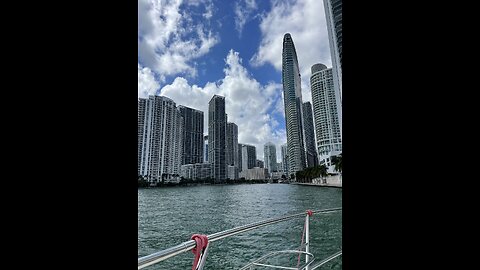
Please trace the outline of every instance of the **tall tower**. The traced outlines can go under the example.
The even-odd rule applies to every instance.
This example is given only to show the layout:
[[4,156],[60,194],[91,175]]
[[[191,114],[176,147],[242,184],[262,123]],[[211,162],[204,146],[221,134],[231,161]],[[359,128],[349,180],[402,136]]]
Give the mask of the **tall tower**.
[[312,111],[312,106],[310,102],[304,102],[303,105],[304,127],[305,144],[306,152],[307,167],[313,167],[318,165],[318,158],[315,143],[314,127]]
[[311,69],[312,74],[310,80],[313,106],[315,122],[315,127],[317,138],[317,147],[321,165],[325,164],[330,167],[329,170],[332,171],[332,167],[330,161],[330,157],[342,153],[342,147],[341,124],[340,118],[341,116],[341,104],[339,96],[335,94],[333,79],[332,68],[328,68],[322,64],[314,64]]
[[183,134],[183,149],[182,164],[194,164],[203,162],[203,148],[204,139],[203,141],[204,118],[203,112],[195,109],[180,105],[178,107],[183,118],[183,123],[184,127]]
[[226,139],[226,123],[227,125],[225,110],[225,97],[216,95],[215,94],[209,102],[208,131],[208,159],[212,166],[213,177],[216,182],[223,182],[226,178],[226,157],[225,153]]
[[274,143],[269,142],[264,145],[264,160],[265,168],[267,168],[269,172],[269,173],[276,172],[277,170],[277,166],[276,147]]
[[252,145],[242,144],[238,144],[239,164],[239,171],[241,171],[254,168],[256,165],[256,147]]
[[342,97],[342,0],[324,0],[324,8],[326,16],[327,28],[328,34],[332,63],[333,69],[332,67],[333,82],[335,90],[340,97],[340,102]]
[[238,127],[235,123],[229,122],[227,122],[226,131],[226,164],[232,166],[239,167],[238,164]]
[[302,97],[301,90],[301,80],[296,52],[294,44],[291,35],[288,33],[284,35],[283,43],[282,62],[282,79],[284,95],[284,99],[286,126],[287,135],[288,157],[289,174],[305,169],[305,151],[303,133]]
[[162,180],[162,177],[167,177],[180,173],[180,168],[182,159],[183,119],[173,100],[163,96],[149,96],[148,100],[143,98],[138,99],[138,175],[144,176],[152,183],[157,183]]
[[287,144],[283,144],[282,146],[281,144],[281,149],[282,161],[283,171],[287,178],[291,176],[289,174],[288,161],[288,157]]

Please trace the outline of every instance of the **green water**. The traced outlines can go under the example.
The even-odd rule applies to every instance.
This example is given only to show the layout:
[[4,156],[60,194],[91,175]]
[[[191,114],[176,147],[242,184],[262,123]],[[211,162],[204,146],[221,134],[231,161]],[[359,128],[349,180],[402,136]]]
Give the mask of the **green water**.
[[[245,184],[239,185],[176,187],[167,188],[138,189],[138,257],[144,256],[189,240],[193,233],[210,234],[243,225],[271,218],[303,212],[308,209],[317,210],[342,206],[342,189],[286,184]],[[296,249],[300,246],[304,222],[303,217],[260,228],[211,243],[205,267],[206,270],[223,269],[238,269],[253,260],[271,251],[290,249]],[[313,216],[310,220],[310,252],[319,260],[341,249],[342,243],[342,219],[341,212]],[[168,259],[145,269],[191,269],[194,255],[190,251]],[[341,256],[317,269],[342,269]]]

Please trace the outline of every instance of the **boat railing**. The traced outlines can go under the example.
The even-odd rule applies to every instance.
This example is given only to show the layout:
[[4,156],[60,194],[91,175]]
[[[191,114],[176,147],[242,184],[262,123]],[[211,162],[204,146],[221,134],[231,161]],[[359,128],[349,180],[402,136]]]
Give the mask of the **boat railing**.
[[[203,248],[200,260],[195,268],[195,269],[202,270],[204,265],[210,243],[232,236],[258,228],[301,217],[305,217],[305,244],[304,242],[305,251],[296,251],[305,255],[305,260],[306,266],[303,268],[291,268],[292,269],[303,269],[312,270],[322,266],[318,264],[309,268],[309,267],[313,261],[313,256],[309,251],[309,217],[313,214],[323,214],[341,211],[341,207],[337,208],[334,208],[318,210],[307,210],[307,212],[299,213],[276,218],[269,219],[241,226],[209,235],[205,236],[208,240],[208,244]],[[138,258],[138,270],[160,262],[169,258],[194,249],[197,245],[197,241],[193,240],[190,240],[174,246],[143,257]],[[336,253],[321,261],[322,265],[327,262],[341,255],[342,251]],[[274,267],[271,268],[290,269],[290,268]]]

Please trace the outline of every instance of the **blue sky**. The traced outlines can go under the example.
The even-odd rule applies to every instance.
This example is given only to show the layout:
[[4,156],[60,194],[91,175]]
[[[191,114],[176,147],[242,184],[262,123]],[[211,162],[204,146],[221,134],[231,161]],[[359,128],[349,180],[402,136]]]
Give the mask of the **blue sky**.
[[268,140],[277,145],[277,161],[280,162],[280,145],[286,142],[281,80],[281,56],[283,35],[288,31],[292,35],[297,51],[302,79],[302,93],[303,101],[311,101],[309,81],[311,66],[316,63],[322,63],[330,67],[331,63],[323,5],[323,1],[315,0],[175,0],[154,1],[149,0],[139,0],[138,43],[138,97],[144,97],[154,94],[167,96],[173,99],[176,103],[204,111],[205,118],[204,129],[206,135],[208,123],[206,119],[208,102],[215,93],[226,97],[226,109],[229,121],[237,124],[239,128],[239,143],[255,144],[258,158],[263,160],[263,146]]

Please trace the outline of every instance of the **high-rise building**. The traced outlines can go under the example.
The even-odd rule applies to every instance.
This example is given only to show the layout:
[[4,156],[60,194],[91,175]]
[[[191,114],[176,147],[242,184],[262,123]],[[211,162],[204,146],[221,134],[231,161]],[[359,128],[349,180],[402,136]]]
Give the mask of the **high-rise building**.
[[227,177],[227,169],[225,152],[226,136],[226,126],[227,122],[225,110],[225,97],[217,95],[214,95],[209,103],[208,129],[209,151],[208,157],[209,163],[212,163],[213,178],[215,179],[215,182],[223,182]]
[[150,96],[147,98],[138,98],[138,175],[144,176],[150,183],[157,183],[172,176],[180,173],[180,168],[182,160],[183,118],[174,101],[164,96]]
[[251,145],[243,144],[238,144],[239,160],[239,173],[243,170],[254,168],[256,165],[256,150],[255,146]]
[[341,105],[339,97],[335,92],[333,82],[332,68],[328,68],[322,64],[314,64],[311,69],[312,74],[310,80],[316,133],[317,141],[316,143],[318,151],[320,164],[325,164],[330,167],[329,171],[333,170],[330,161],[330,157],[342,153],[342,147],[341,124],[339,119],[341,112]]
[[262,168],[266,167],[264,166],[264,162],[262,160],[258,160],[257,158],[255,167]]
[[226,131],[226,164],[232,166],[239,167],[238,164],[238,127],[235,123],[229,122],[227,122]]
[[284,35],[283,43],[282,62],[282,78],[284,98],[285,113],[287,137],[288,155],[289,173],[294,173],[303,170],[306,162],[305,155],[305,151],[303,133],[302,97],[301,88],[301,79],[296,51],[291,35],[288,33]]
[[284,173],[283,168],[283,163],[281,162],[277,162],[277,171],[283,173]]
[[276,148],[275,144],[271,143],[272,142],[267,142],[264,146],[264,154],[265,168],[267,168],[270,174],[277,171],[277,165]]
[[288,153],[287,144],[283,144],[282,146],[281,144],[281,150],[282,162],[283,170],[284,174],[288,177],[290,177],[289,171],[288,168]]
[[333,69],[332,67],[333,82],[335,90],[339,95],[341,102],[342,90],[342,0],[324,0],[324,8],[326,16],[327,28],[328,34],[332,63]]
[[203,112],[195,109],[180,105],[178,107],[183,118],[183,123],[184,127],[183,134],[183,147],[182,164],[194,164],[203,162],[203,148],[204,139],[203,141],[204,118]]
[[313,121],[312,106],[310,102],[304,102],[303,105],[304,133],[306,153],[307,167],[313,167],[318,165],[318,157],[315,144],[314,122]]

